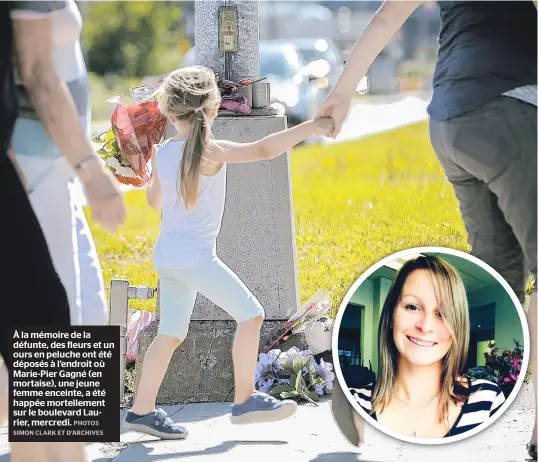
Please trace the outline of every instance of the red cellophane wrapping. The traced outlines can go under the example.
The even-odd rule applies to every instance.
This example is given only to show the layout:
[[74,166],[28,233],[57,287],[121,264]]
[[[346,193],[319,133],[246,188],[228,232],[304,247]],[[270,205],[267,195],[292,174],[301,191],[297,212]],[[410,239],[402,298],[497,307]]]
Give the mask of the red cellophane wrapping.
[[112,126],[117,139],[119,149],[122,155],[131,166],[135,174],[139,176],[146,184],[149,180],[147,173],[146,164],[150,161],[152,150],[152,146],[159,143],[165,131],[167,120],[160,112],[157,105],[157,101],[151,101],[130,105],[126,105],[122,102],[118,102],[111,117]]

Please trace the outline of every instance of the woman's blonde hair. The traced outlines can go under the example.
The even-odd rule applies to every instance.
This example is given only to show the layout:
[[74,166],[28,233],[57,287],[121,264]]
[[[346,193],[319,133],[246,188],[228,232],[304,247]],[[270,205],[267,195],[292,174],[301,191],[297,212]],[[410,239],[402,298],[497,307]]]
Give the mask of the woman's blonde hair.
[[432,256],[422,256],[406,262],[398,272],[386,299],[380,317],[378,336],[379,368],[378,378],[372,396],[372,412],[381,412],[394,396],[396,389],[396,381],[398,374],[398,351],[394,342],[392,329],[394,312],[401,299],[403,286],[411,273],[417,270],[428,270],[433,281],[437,281],[439,289],[439,297],[437,301],[445,323],[452,337],[452,343],[443,360],[442,374],[440,378],[440,389],[438,413],[440,424],[447,419],[450,401],[459,402],[464,401],[469,392],[469,388],[460,379],[464,377],[469,381],[471,380],[464,372],[468,351],[470,332],[469,310],[465,287],[460,276],[454,267],[442,259]]
[[192,121],[192,130],[187,139],[182,158],[177,183],[178,197],[183,199],[187,209],[195,206],[197,200],[201,161],[210,132],[208,128],[206,111],[214,110],[219,103],[221,98],[214,73],[209,69],[199,65],[175,70],[165,78],[158,92],[158,98],[163,100],[164,115],[179,120]]

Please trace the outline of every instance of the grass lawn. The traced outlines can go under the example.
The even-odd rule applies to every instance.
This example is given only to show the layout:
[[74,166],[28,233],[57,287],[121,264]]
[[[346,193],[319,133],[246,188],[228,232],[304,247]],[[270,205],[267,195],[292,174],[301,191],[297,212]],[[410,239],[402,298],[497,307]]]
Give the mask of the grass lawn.
[[[351,142],[326,146],[307,146],[296,149],[291,157],[298,263],[300,297],[302,304],[320,288],[330,291],[333,304],[337,308],[351,285],[366,269],[381,259],[395,252],[418,246],[442,246],[467,251],[466,235],[455,196],[434,154],[429,141],[427,123],[424,122]],[[103,268],[107,291],[111,278],[125,278],[135,285],[156,285],[157,280],[152,263],[152,248],[157,237],[160,213],[153,210],[146,204],[144,190],[127,193],[128,219],[116,235],[108,234],[92,224]],[[132,301],[131,307],[153,310],[154,301]]]

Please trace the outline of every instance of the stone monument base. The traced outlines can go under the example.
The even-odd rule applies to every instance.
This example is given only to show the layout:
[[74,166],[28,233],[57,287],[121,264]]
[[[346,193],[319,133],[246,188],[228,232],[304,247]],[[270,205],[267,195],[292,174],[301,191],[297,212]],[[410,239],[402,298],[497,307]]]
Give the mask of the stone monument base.
[[[191,321],[189,332],[186,339],[177,349],[172,357],[168,370],[165,376],[157,398],[157,403],[162,404],[213,402],[233,401],[233,376],[232,347],[237,324],[233,321]],[[156,336],[158,327],[158,321],[154,321],[140,334],[139,343],[139,352],[136,363],[135,374],[135,384],[137,389],[145,353]],[[262,326],[261,333],[260,349],[281,327],[283,321],[265,321]],[[292,344],[287,342],[283,349],[291,348]],[[303,344],[297,347],[304,348]]]
[[[244,164],[232,164],[228,166],[226,202],[221,232],[217,240],[217,254],[239,277],[257,298],[265,310],[265,321],[262,327],[260,348],[276,333],[298,306],[297,277],[293,212],[289,157],[284,153],[275,159]],[[231,350],[237,323],[225,312],[198,293],[187,337],[174,354],[157,398],[159,404],[198,402],[222,402],[233,398],[233,367]],[[251,142],[286,128],[286,117],[276,115],[255,115],[243,116],[227,114],[219,114],[214,123],[212,131],[215,138],[238,142]],[[135,372],[135,383],[137,387],[145,353],[156,335],[158,323],[154,322],[140,334],[138,357]],[[174,135],[169,126],[166,136]]]

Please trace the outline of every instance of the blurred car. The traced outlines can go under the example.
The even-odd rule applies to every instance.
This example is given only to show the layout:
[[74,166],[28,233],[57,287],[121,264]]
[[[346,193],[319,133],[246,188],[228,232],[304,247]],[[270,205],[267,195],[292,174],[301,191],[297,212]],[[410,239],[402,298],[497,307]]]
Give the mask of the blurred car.
[[305,64],[298,50],[294,45],[287,43],[280,43],[269,41],[260,41],[260,51],[259,55],[260,65],[260,77],[266,77],[270,84],[271,100],[272,106],[288,116],[289,125],[294,125],[313,117],[320,101],[320,90],[311,84],[305,72]]
[[316,84],[321,89],[328,93],[334,87],[344,68],[344,59],[340,51],[331,39],[327,38],[300,38],[293,41],[301,53],[306,64],[307,72],[310,77]]
[[399,92],[400,88],[400,82],[398,74],[398,59],[391,53],[386,50],[383,50],[376,59],[368,72],[368,80],[369,92],[372,94],[393,94]]

